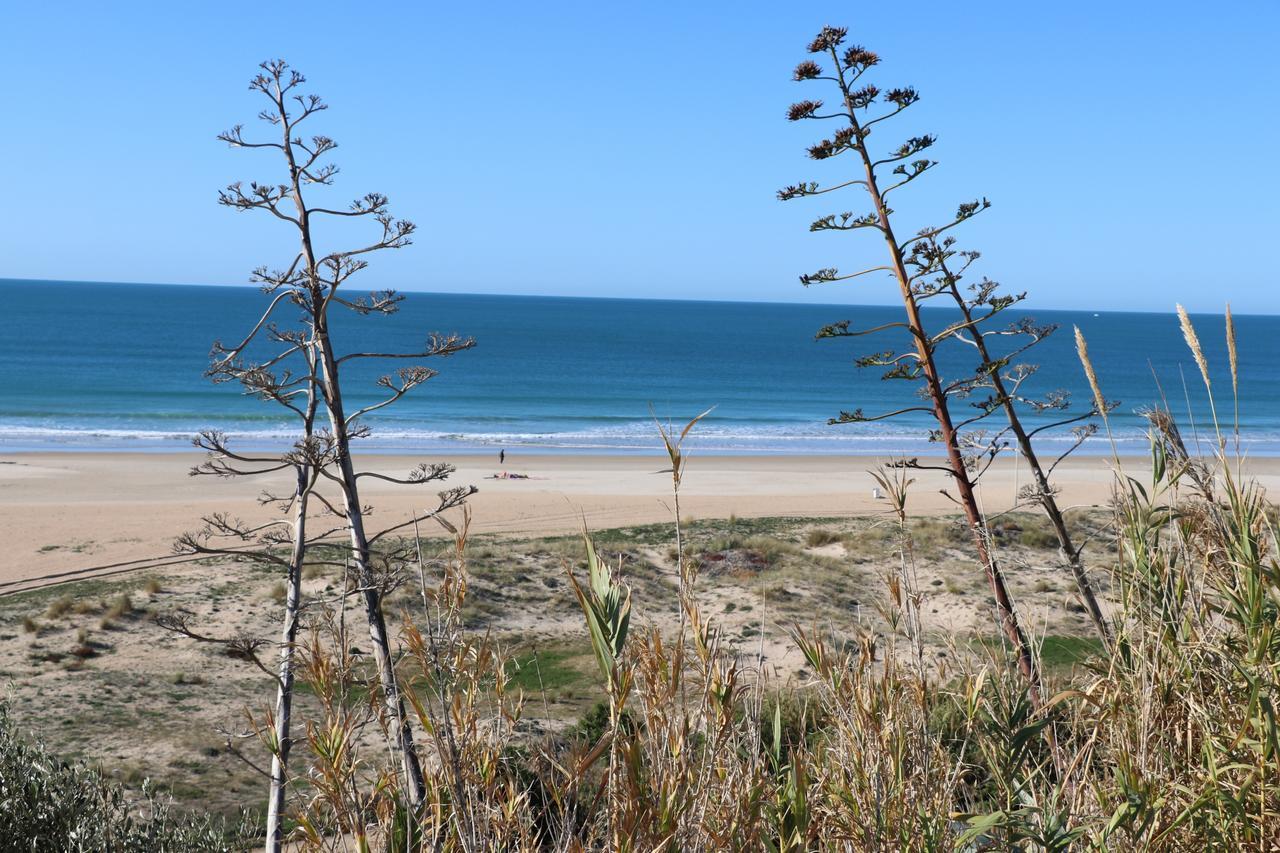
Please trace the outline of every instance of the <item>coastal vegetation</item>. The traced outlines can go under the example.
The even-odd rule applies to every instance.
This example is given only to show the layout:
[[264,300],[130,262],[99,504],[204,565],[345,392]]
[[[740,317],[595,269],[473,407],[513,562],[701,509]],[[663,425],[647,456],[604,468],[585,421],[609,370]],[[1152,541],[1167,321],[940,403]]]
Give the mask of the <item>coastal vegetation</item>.
[[[323,134],[303,139],[301,125],[328,107],[318,96],[301,92],[306,79],[282,61],[264,62],[248,87],[270,104],[258,117],[277,131],[273,139],[249,140],[239,124],[217,137],[233,148],[266,150],[280,154],[284,168],[281,183],[233,183],[219,194],[219,203],[234,210],[265,213],[294,227],[298,243],[287,266],[255,268],[252,279],[269,299],[260,318],[237,345],[214,344],[208,375],[216,382],[238,382],[246,394],[282,407],[298,422],[297,437],[286,452],[278,456],[234,449],[221,431],[204,431],[194,442],[209,457],[191,474],[249,478],[288,469],[295,486],[288,494],[265,493],[260,500],[279,511],[281,519],[256,528],[223,513],[207,516],[201,529],[182,537],[175,546],[179,554],[221,556],[278,566],[285,577],[272,588],[270,599],[285,606],[275,670],[257,654],[266,643],[258,638],[212,636],[194,629],[187,614],[164,614],[160,624],[193,639],[220,644],[276,680],[276,706],[265,714],[265,743],[272,755],[266,832],[269,850],[281,850],[289,754],[293,744],[292,709],[297,638],[303,609],[302,573],[314,542],[347,537],[351,547],[338,558],[350,572],[362,599],[389,727],[416,805],[425,794],[422,773],[400,689],[383,604],[395,567],[407,559],[406,552],[376,545],[388,535],[462,505],[475,487],[454,487],[438,492],[434,511],[376,531],[367,528],[371,508],[361,501],[360,478],[372,477],[412,487],[441,483],[453,473],[452,465],[422,463],[402,477],[356,470],[350,446],[370,433],[361,418],[392,405],[438,373],[420,362],[445,358],[473,347],[474,340],[456,335],[425,334],[421,350],[339,352],[331,337],[331,307],[361,316],[395,314],[402,297],[390,289],[352,297],[349,284],[376,253],[410,246],[415,225],[390,215],[387,196],[370,192],[341,210],[310,203],[310,192],[332,186],[339,168],[326,160],[338,143]],[[355,361],[411,363],[376,380],[385,397],[353,411],[344,400],[341,368]],[[320,250],[312,222],[325,219],[374,222],[374,235],[348,249]],[[292,309],[298,316],[282,323],[281,314]]]
[[[296,124],[325,109],[284,62],[267,63],[250,88],[267,98],[271,141],[247,141],[238,126],[221,137],[235,148],[266,148],[285,158],[285,183],[228,187],[223,204],[270,214],[295,228],[300,246],[284,271],[258,270],[269,304],[242,344],[215,347],[211,374],[294,413],[299,433],[284,455],[242,453],[213,431],[196,440],[209,457],[195,473],[237,477],[285,471],[295,488],[263,499],[285,520],[261,529],[218,514],[177,544],[186,561],[154,575],[88,580],[0,597],[0,666],[14,685],[0,724],[0,831],[38,850],[402,850],[1145,851],[1280,849],[1280,567],[1275,504],[1244,474],[1235,423],[1213,421],[1207,454],[1185,439],[1166,405],[1148,409],[1149,458],[1138,464],[1115,453],[1109,504],[1067,513],[1032,442],[1041,428],[1079,427],[1078,442],[1109,429],[1112,408],[1079,329],[1075,340],[1092,398],[1078,415],[1058,393],[1034,398],[1020,389],[1035,370],[1015,360],[1052,330],[1024,320],[1002,328],[988,322],[1019,301],[987,281],[961,286],[975,254],[958,252],[946,231],[985,209],[985,201],[963,204],[950,224],[897,238],[878,167],[890,165],[900,187],[932,168],[927,135],[876,159],[867,131],[919,99],[911,88],[880,92],[858,81],[880,58],[825,27],[795,77],[836,85],[840,130],[811,150],[818,161],[845,153],[857,160],[873,212],[822,217],[814,230],[873,230],[885,237],[889,274],[903,297],[905,348],[860,360],[918,387],[917,402],[934,416],[943,460],[903,459],[875,473],[887,510],[875,516],[686,518],[680,498],[699,473],[685,445],[703,417],[654,430],[671,478],[670,522],[543,537],[473,533],[468,486],[444,490],[421,511],[371,532],[359,478],[350,447],[366,433],[359,416],[401,398],[434,374],[413,366],[383,380],[384,401],[348,413],[338,370],[347,359],[435,359],[470,348],[470,338],[431,335],[420,352],[341,352],[329,333],[330,307],[381,315],[395,310],[395,293],[352,299],[339,290],[373,252],[406,246],[414,227],[387,214],[385,196],[369,194],[344,211],[308,206],[303,193],[333,180],[328,137],[298,138]],[[1002,452],[1021,454],[1034,478],[1014,509],[989,516],[976,490],[981,472]],[[381,233],[358,249],[319,254],[309,228],[313,215],[377,222]],[[945,471],[958,513],[923,517],[909,511],[917,471]],[[1220,397],[1192,320],[1179,309],[1179,323],[1207,394]],[[933,330],[923,322],[922,302],[950,302],[961,321]],[[395,482],[430,485],[453,473],[448,465],[425,465]],[[1229,311],[1225,327],[1234,402],[1239,393],[1238,343]],[[820,101],[793,105],[792,120],[824,118]],[[785,199],[828,192],[808,182],[781,191]],[[851,425],[879,418],[854,409],[833,420]],[[809,283],[849,279],[830,267],[806,278]],[[971,353],[954,376],[947,350]],[[19,733],[10,712],[50,747]],[[991,416],[1005,425],[989,436],[979,428]],[[824,337],[859,334],[839,322]],[[888,114],[859,118],[887,100]]]
[[[883,90],[863,78],[881,62],[877,54],[861,46],[846,46],[847,29],[825,26],[807,49],[817,59],[800,62],[792,75],[797,82],[830,84],[839,96],[834,109],[809,99],[792,104],[786,116],[792,121],[836,122],[832,135],[807,148],[813,161],[854,159],[854,177],[829,186],[806,180],[778,191],[780,201],[820,196],[854,187],[863,189],[873,210],[860,216],[850,212],[821,216],[809,226],[812,232],[874,232],[884,239],[887,261],[849,274],[830,266],[799,278],[805,286],[887,275],[896,283],[904,309],[904,320],[860,330],[843,320],[820,329],[817,338],[862,337],[893,329],[907,333],[904,347],[879,351],[856,359],[858,368],[884,368],[883,380],[915,383],[919,389],[913,404],[887,412],[867,414],[859,408],[831,419],[831,425],[869,423],[916,412],[929,413],[937,425],[928,438],[942,446],[943,461],[904,458],[892,461],[880,483],[886,491],[899,496],[907,482],[905,471],[943,469],[950,477],[999,609],[1002,627],[1018,653],[1019,665],[1038,704],[1039,676],[1027,635],[1019,622],[976,492],[981,475],[1008,446],[1010,433],[1036,478],[1020,497],[1041,506],[1053,524],[1064,557],[1100,638],[1110,643],[1110,631],[1048,480],[1054,467],[1096,431],[1097,407],[1055,418],[1028,430],[1018,408],[1030,409],[1039,415],[1066,412],[1070,397],[1060,389],[1035,397],[1024,388],[1037,367],[1017,360],[1056,329],[1024,317],[1002,327],[993,322],[1027,294],[1003,294],[998,283],[986,278],[961,290],[961,281],[979,254],[957,249],[951,231],[991,206],[986,198],[960,204],[952,220],[941,226],[927,226],[904,238],[888,202],[938,163],[923,156],[937,142],[933,135],[912,136],[897,147],[873,147],[872,135],[921,99],[914,87]],[[1074,442],[1046,468],[1031,440],[1037,434],[1079,423]],[[929,328],[920,309],[934,300],[952,301],[959,312],[937,328]],[[990,433],[983,431],[987,418],[1004,414],[1008,426]],[[977,365],[963,364],[964,356],[946,352],[958,346],[973,350]],[[909,601],[918,595],[906,573],[900,580]],[[957,403],[967,406],[961,415],[953,411]],[[992,341],[1003,345],[993,353]]]
[[174,807],[170,797],[158,794],[145,783],[135,797],[120,783],[111,781],[90,767],[62,762],[39,743],[21,736],[4,706],[0,706],[0,835],[11,850],[54,851],[151,851],[177,853],[231,853],[248,834],[248,828],[214,818],[191,815]]
[[[1111,568],[1106,597],[1117,642],[1111,650],[1092,637],[1088,619],[1060,578],[1053,529],[1041,515],[1020,514],[991,527],[1033,634],[1048,703],[1037,712],[1004,635],[994,630],[963,518],[885,519],[746,519],[697,521],[683,530],[686,553],[699,567],[685,604],[680,601],[671,524],[599,531],[589,552],[580,537],[423,539],[425,586],[405,585],[391,597],[392,629],[408,650],[397,666],[422,730],[429,808],[412,812],[377,721],[379,680],[359,641],[345,631],[344,572],[321,564],[306,582],[306,594],[338,608],[312,607],[299,646],[298,717],[308,721],[306,739],[294,753],[288,829],[309,848],[401,847],[406,830],[431,847],[573,848],[634,840],[636,849],[726,844],[740,849],[1131,850],[1268,849],[1277,842],[1277,729],[1272,707],[1280,675],[1275,509],[1227,460],[1192,457],[1171,418],[1155,413],[1149,464],[1119,463],[1114,507],[1072,521],[1091,562]],[[181,607],[252,635],[271,625],[261,592],[275,582],[271,566],[237,563],[210,589],[207,567],[181,566],[151,594],[136,582],[97,581],[3,598],[6,625],[37,613],[41,632],[3,638],[3,667],[16,680],[26,722],[52,737],[69,757],[98,754],[106,743],[135,756],[106,772],[135,787],[150,773],[182,805],[235,811],[258,802],[253,744],[228,705],[260,701],[262,681],[213,648],[161,633],[149,616]],[[604,674],[564,566],[579,574],[589,606],[603,603],[617,584],[630,588],[630,618]],[[919,666],[896,582],[901,559],[916,560],[925,666]],[[135,608],[115,630],[95,631],[94,621],[124,591]],[[690,626],[687,659],[675,660],[681,612]],[[72,652],[86,644],[98,653],[82,660]]]

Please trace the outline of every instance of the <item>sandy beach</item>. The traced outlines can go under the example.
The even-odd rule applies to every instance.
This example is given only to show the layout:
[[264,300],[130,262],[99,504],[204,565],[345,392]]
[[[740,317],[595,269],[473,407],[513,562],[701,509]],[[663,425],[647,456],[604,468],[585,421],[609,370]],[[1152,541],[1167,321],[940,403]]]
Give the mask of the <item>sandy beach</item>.
[[[277,485],[268,478],[230,480],[188,476],[188,469],[202,458],[196,454],[66,453],[14,453],[0,459],[0,505],[7,548],[0,562],[0,584],[25,587],[42,578],[86,575],[125,568],[119,564],[169,555],[173,537],[199,526],[201,516],[221,511],[255,523],[273,517],[254,500],[262,488]],[[473,531],[524,534],[568,533],[585,524],[595,530],[671,519],[670,480],[663,457],[652,456],[515,455],[500,468],[495,457],[468,455],[449,459],[458,469],[449,484],[474,484],[481,490],[472,499]],[[874,457],[776,456],[694,456],[688,463],[682,495],[682,514],[698,518],[786,516],[845,517],[885,512],[885,503],[872,498]],[[1110,458],[1082,457],[1064,462],[1055,476],[1063,506],[1095,506],[1107,502],[1114,463]],[[375,521],[391,525],[427,508],[432,496],[421,488],[398,486],[371,479],[364,481],[366,499],[375,507]],[[1025,468],[1008,459],[986,473],[980,491],[989,514],[1008,509],[1027,480]],[[954,512],[953,504],[940,491],[947,484],[941,474],[916,471],[908,508],[917,515]],[[423,457],[368,455],[359,460],[373,471],[402,475]],[[1273,492],[1280,487],[1280,458],[1250,461],[1248,470]],[[1147,461],[1138,458],[1121,460],[1128,470],[1145,475]],[[491,479],[501,470],[528,475],[528,479]]]

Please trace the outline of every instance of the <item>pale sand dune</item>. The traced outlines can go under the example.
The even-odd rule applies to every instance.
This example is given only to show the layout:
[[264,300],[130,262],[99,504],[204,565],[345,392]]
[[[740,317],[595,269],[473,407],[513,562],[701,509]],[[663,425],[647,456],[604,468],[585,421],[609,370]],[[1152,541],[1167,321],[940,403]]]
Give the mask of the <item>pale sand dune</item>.
[[[290,489],[288,477],[225,479],[187,476],[188,469],[203,457],[194,454],[59,453],[5,454],[0,465],[0,513],[4,552],[0,560],[0,583],[166,555],[174,536],[199,526],[199,517],[218,510],[256,523],[273,517],[254,500],[263,487]],[[510,453],[504,470],[531,475],[529,480],[486,480],[499,469],[496,456],[453,456],[458,469],[449,484],[475,484],[481,492],[472,498],[473,531],[535,534],[572,532],[585,523],[594,529],[670,520],[670,478],[663,457],[533,455]],[[885,512],[885,502],[872,499],[874,457],[692,456],[686,470],[681,510],[692,517],[845,516]],[[1083,456],[1063,463],[1056,476],[1063,507],[1106,503],[1112,482],[1111,459]],[[362,482],[364,498],[376,508],[374,529],[401,521],[429,507],[435,488],[397,486],[371,479]],[[986,473],[981,494],[989,512],[1009,508],[1019,485],[1026,485],[1026,470],[1009,459]],[[952,513],[954,505],[938,491],[947,485],[942,474],[916,471],[908,509],[914,513]],[[417,462],[438,457],[367,455],[358,460],[376,472],[404,474]],[[1280,458],[1249,462],[1249,471],[1274,493],[1280,485]],[[1122,464],[1145,480],[1148,462],[1131,458]]]

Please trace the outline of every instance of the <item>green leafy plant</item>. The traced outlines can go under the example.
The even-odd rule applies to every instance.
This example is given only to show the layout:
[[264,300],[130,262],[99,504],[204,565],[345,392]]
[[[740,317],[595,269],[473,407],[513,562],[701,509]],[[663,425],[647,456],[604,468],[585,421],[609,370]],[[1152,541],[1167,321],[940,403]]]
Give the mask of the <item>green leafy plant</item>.
[[170,800],[148,783],[142,786],[140,801],[133,799],[122,786],[106,779],[100,772],[85,765],[61,761],[41,743],[23,738],[10,717],[8,707],[0,702],[0,837],[11,850],[132,853],[223,853],[244,850],[257,829],[246,817],[237,825],[207,816],[182,814],[174,809]]
[[597,663],[612,694],[618,690],[622,681],[622,668],[620,663],[630,624],[631,590],[617,579],[599,555],[590,537],[584,534],[588,573],[588,585],[584,588],[571,570],[568,576],[586,621]]

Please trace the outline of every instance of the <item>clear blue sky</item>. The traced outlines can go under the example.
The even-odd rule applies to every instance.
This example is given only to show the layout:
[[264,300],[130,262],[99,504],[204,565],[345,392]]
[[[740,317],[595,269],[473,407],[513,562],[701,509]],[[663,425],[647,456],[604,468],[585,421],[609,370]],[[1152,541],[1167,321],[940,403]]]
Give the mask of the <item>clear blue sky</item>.
[[259,60],[287,58],[333,106],[311,126],[339,140],[337,202],[378,189],[421,227],[415,247],[379,258],[364,283],[413,290],[875,303],[894,297],[888,280],[803,290],[795,276],[823,266],[878,262],[880,248],[869,235],[809,234],[806,225],[820,214],[864,207],[858,196],[776,202],[777,187],[802,180],[834,181],[848,162],[809,162],[803,152],[823,126],[783,120],[788,103],[820,92],[788,76],[822,23],[842,24],[884,59],[876,82],[915,85],[925,97],[879,139],[936,132],[938,168],[898,205],[905,228],[940,222],[962,201],[985,194],[995,205],[960,234],[965,245],[984,251],[983,273],[1032,295],[1041,307],[1218,310],[1228,297],[1238,311],[1280,312],[1277,266],[1270,257],[1280,219],[1275,162],[1280,125],[1280,2],[1113,2],[717,3],[11,3],[0,61],[4,205],[0,210],[0,277],[240,284],[257,264],[286,262],[293,243],[283,226],[216,206],[216,191],[231,180],[278,176],[268,152],[231,151],[213,137],[236,122],[256,131],[259,102],[245,87]]

